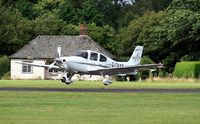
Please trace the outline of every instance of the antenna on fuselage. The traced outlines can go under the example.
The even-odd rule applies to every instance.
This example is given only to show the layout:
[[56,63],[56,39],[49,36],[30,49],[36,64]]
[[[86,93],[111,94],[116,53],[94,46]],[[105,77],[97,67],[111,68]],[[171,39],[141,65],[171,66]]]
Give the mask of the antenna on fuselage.
[[57,52],[59,59],[61,56],[61,45],[58,45],[57,48]]

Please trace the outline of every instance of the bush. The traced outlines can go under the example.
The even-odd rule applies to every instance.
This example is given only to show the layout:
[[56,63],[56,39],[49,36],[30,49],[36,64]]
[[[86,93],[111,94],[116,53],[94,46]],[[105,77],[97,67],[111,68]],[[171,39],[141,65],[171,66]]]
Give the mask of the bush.
[[4,56],[0,57],[0,80],[4,74],[9,71],[10,67],[10,61],[8,57],[7,56]]
[[10,72],[8,72],[4,74],[1,78],[1,79],[6,80],[10,80],[11,79]]
[[199,78],[200,72],[200,62],[178,62],[175,67],[175,69],[173,73],[174,76],[179,78],[183,77],[184,78]]

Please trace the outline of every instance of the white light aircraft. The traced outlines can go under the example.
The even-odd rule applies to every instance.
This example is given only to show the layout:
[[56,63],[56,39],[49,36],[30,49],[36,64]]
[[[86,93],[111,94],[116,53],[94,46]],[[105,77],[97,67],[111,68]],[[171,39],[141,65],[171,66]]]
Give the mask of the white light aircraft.
[[49,65],[34,64],[34,63],[19,62],[17,63],[24,64],[40,67],[44,67],[49,69],[61,71],[63,72],[63,76],[61,79],[62,83],[68,84],[73,83],[71,79],[74,74],[78,74],[83,75],[83,74],[94,75],[101,75],[104,79],[103,78],[103,83],[104,85],[108,85],[112,83],[112,82],[109,78],[109,76],[116,75],[137,74],[138,69],[139,70],[148,70],[153,69],[160,68],[164,65],[160,64],[148,64],[140,65],[140,61],[142,56],[143,48],[143,46],[137,46],[134,51],[130,59],[126,62],[122,62],[116,61],[104,55],[104,54],[89,50],[82,50],[75,53],[74,55],[66,57],[61,57],[61,46],[58,46],[57,50],[58,56],[59,57],[54,60],[54,62]]

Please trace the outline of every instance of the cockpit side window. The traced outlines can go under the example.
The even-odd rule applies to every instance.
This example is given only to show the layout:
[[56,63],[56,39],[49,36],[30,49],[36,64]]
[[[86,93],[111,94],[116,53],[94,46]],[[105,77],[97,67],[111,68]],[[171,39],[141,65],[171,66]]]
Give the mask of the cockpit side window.
[[88,52],[84,51],[80,51],[76,53],[75,52],[75,56],[83,57],[83,58],[87,59],[88,57]]
[[97,61],[98,59],[98,54],[93,52],[91,52],[90,56],[90,60],[92,60]]
[[100,56],[100,62],[106,62],[107,60],[107,58],[105,56],[101,55]]

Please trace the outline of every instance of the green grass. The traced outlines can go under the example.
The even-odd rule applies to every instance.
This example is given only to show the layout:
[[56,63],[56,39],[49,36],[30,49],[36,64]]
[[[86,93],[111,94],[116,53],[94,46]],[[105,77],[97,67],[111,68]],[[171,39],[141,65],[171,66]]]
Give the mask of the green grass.
[[103,85],[102,81],[73,81],[75,82],[69,85],[64,84],[59,81],[49,80],[0,80],[0,87],[28,87],[47,88],[106,88],[112,88],[110,89],[117,88],[165,88],[169,89],[184,88],[200,88],[200,82],[198,81],[189,82],[185,81],[181,82],[172,82],[168,81],[160,82],[157,81],[153,82],[114,82],[110,85],[106,87],[106,86]]
[[[51,92],[14,92],[0,91],[0,124],[75,124],[100,124],[104,123],[109,124],[170,124],[199,124],[200,120],[200,94],[174,94],[134,93],[91,93]],[[0,80],[0,87],[23,87],[52,88],[100,88],[104,87],[101,81],[76,81],[70,85],[61,84],[60,81],[24,80]],[[200,88],[200,83],[196,82],[170,82],[115,82],[106,88]]]
[[110,124],[150,124],[199,124],[200,120],[200,94],[164,94],[124,93],[61,93],[31,92],[0,92],[0,123],[3,124],[66,124],[101,124],[103,123]]

